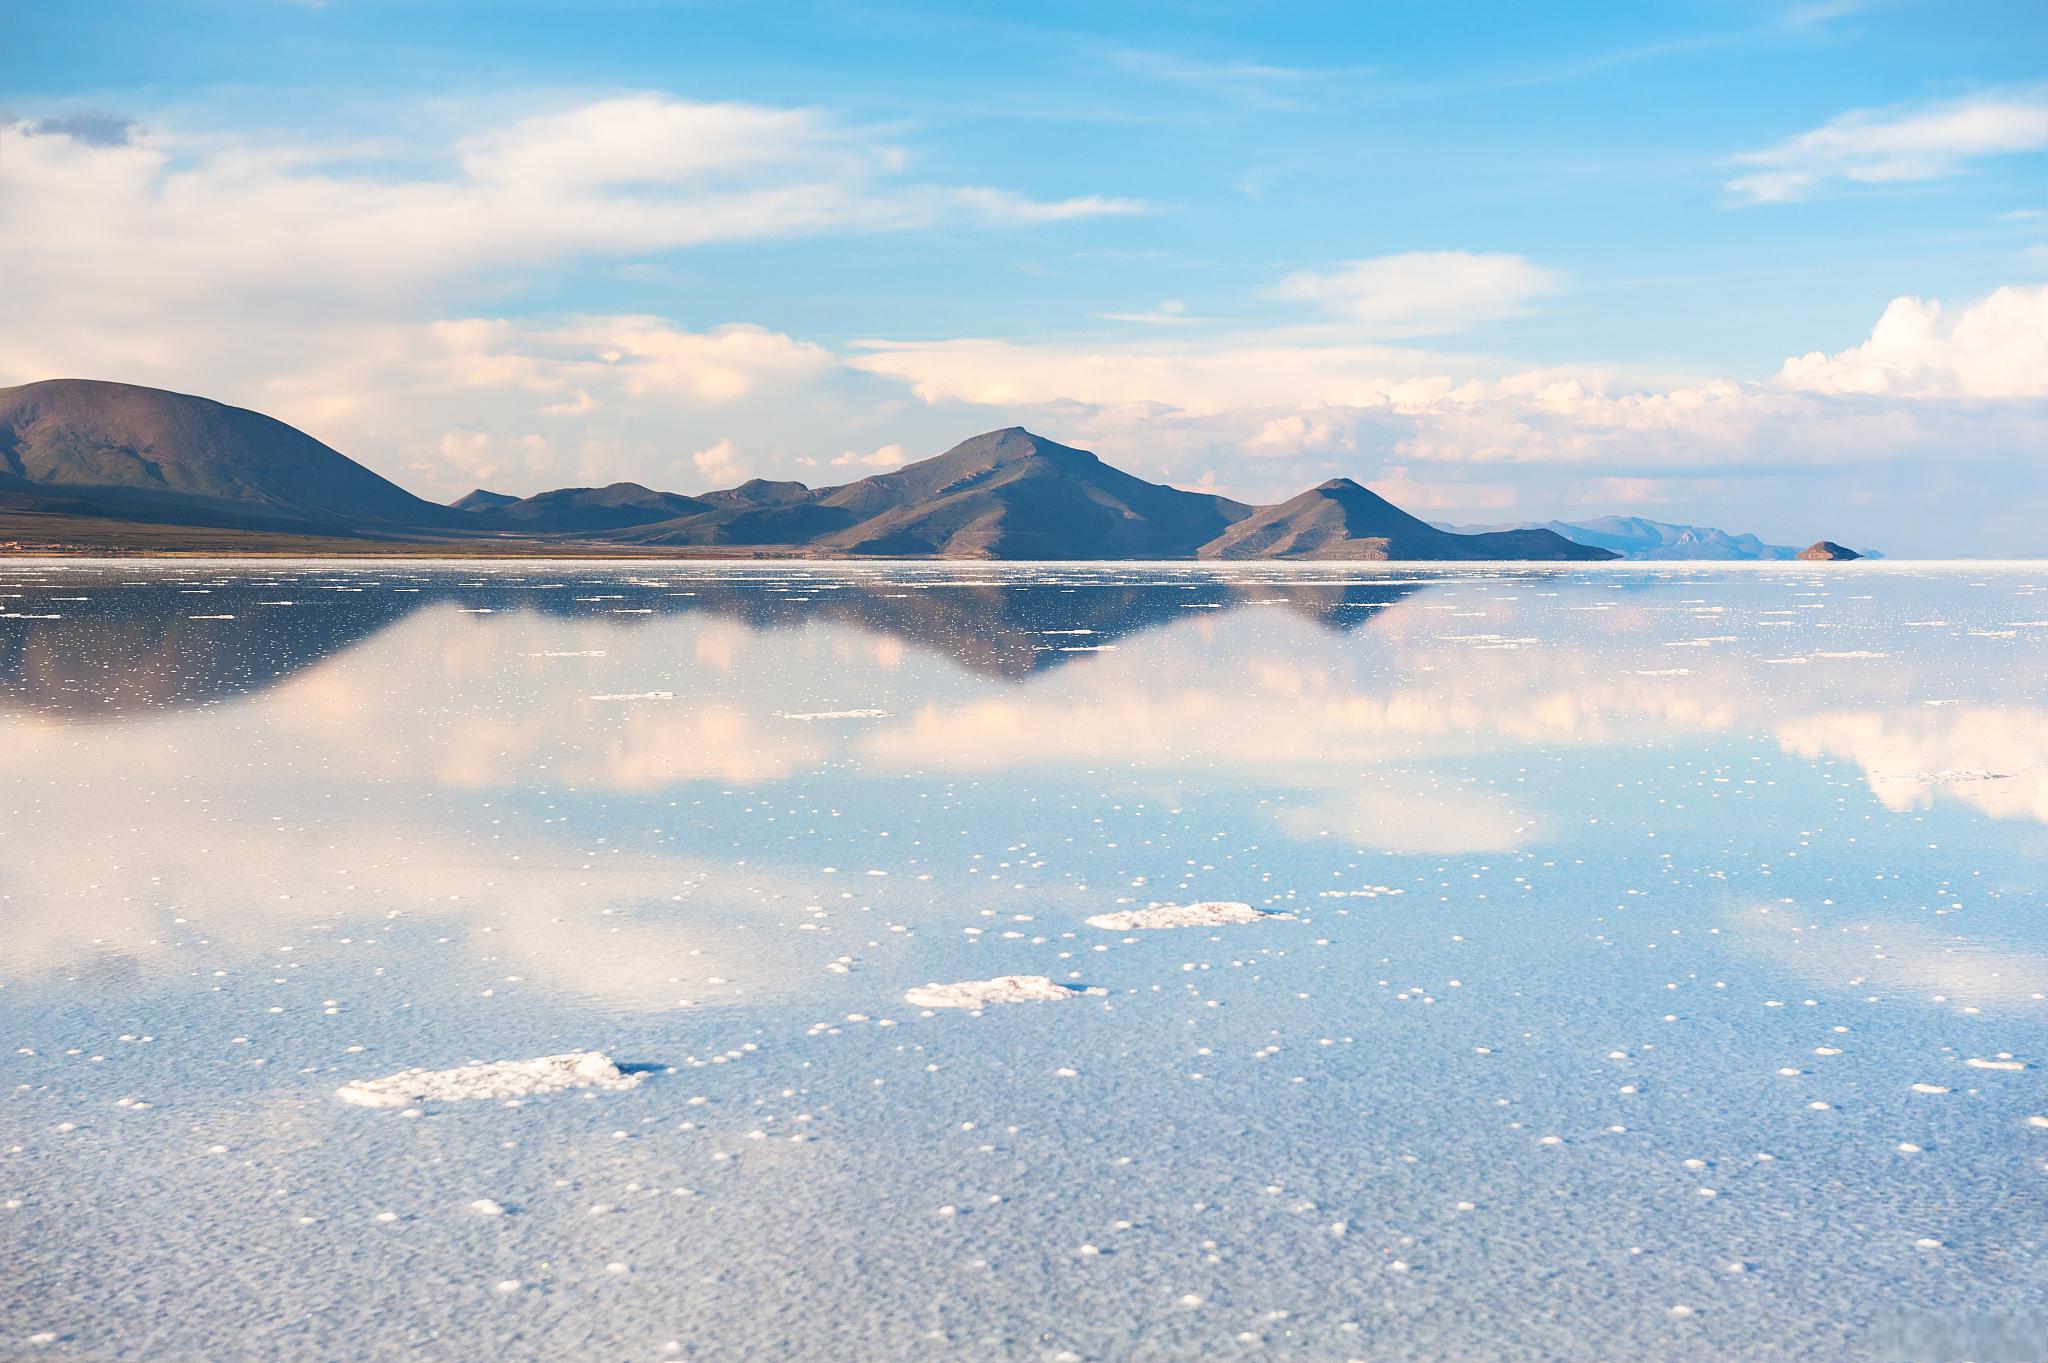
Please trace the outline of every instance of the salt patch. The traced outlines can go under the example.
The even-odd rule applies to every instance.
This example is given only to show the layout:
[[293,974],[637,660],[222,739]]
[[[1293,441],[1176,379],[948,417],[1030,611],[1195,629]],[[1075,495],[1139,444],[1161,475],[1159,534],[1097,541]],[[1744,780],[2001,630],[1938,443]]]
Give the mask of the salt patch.
[[1006,975],[985,980],[965,981],[947,984],[933,983],[906,991],[905,1001],[913,1006],[923,1008],[978,1008],[988,1004],[1066,1000],[1084,992],[1055,982],[1042,975]]
[[850,709],[835,711],[813,712],[784,712],[778,717],[798,721],[824,721],[888,717],[890,712],[882,709]]
[[1995,1059],[1971,1058],[1964,1061],[1967,1066],[1978,1069],[2005,1071],[2023,1071],[2026,1067],[2024,1062],[2006,1058]]
[[639,1084],[642,1075],[624,1073],[604,1054],[588,1050],[521,1061],[479,1062],[440,1071],[412,1069],[382,1079],[353,1081],[337,1090],[336,1097],[349,1104],[381,1108],[404,1107],[424,1102],[521,1098],[577,1088],[627,1089]]
[[668,700],[674,698],[674,693],[667,691],[650,691],[639,693],[608,693],[589,696],[588,700],[594,702],[614,702],[648,700]]
[[1089,926],[1112,931],[1232,925],[1271,919],[1292,920],[1293,914],[1263,912],[1241,902],[1227,901],[1207,901],[1184,905],[1164,905],[1146,909],[1114,912],[1091,916],[1086,921]]

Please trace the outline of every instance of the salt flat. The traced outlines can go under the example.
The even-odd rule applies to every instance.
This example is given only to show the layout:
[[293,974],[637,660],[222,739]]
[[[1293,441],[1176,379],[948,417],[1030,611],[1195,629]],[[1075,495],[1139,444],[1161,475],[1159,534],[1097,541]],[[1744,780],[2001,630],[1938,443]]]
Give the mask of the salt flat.
[[730,1360],[2003,1358],[2046,1336],[2035,1187],[2048,1167],[2040,1072],[2048,1057],[2048,573],[2033,565],[1479,568],[1122,565],[13,562],[0,566],[0,1237],[0,1356],[173,1361],[419,1358],[458,1338],[465,1356]]

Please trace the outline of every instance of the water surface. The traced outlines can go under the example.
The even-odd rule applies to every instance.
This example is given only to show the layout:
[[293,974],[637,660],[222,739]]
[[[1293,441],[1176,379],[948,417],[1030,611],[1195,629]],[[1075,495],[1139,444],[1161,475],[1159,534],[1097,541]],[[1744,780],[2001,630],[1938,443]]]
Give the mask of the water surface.
[[[2048,1334],[2043,1205],[2048,1150],[2048,576],[2039,565],[1567,568],[10,562],[0,576],[0,1356],[234,1360],[2023,1359]],[[635,1088],[375,1110],[335,1100],[351,1079],[590,1049],[643,1075]],[[1069,1000],[925,1013],[906,989],[1013,973],[1095,990]],[[1288,915],[1223,928],[1103,932],[1090,915],[1207,899]]]

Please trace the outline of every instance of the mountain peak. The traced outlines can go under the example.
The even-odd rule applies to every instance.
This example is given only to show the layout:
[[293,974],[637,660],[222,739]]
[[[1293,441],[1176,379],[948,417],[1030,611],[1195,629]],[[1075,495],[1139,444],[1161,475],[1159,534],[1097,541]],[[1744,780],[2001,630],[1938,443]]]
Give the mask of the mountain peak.
[[1090,461],[1097,459],[1091,452],[1064,445],[1032,432],[1021,426],[1012,426],[987,432],[964,441],[946,453],[950,454],[972,450],[986,451],[994,455],[997,462],[1039,457],[1074,456]]
[[1333,477],[1316,486],[1312,491],[1319,492],[1331,492],[1357,490],[1362,491],[1367,490],[1353,480],[1347,477]]

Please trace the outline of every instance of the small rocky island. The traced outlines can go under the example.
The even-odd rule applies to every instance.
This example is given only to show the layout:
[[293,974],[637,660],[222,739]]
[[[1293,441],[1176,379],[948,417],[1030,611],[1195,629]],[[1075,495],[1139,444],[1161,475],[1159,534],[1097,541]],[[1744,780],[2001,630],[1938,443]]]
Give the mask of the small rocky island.
[[1820,540],[1798,553],[1798,559],[1804,561],[1847,561],[1861,559],[1863,555],[1829,540]]

